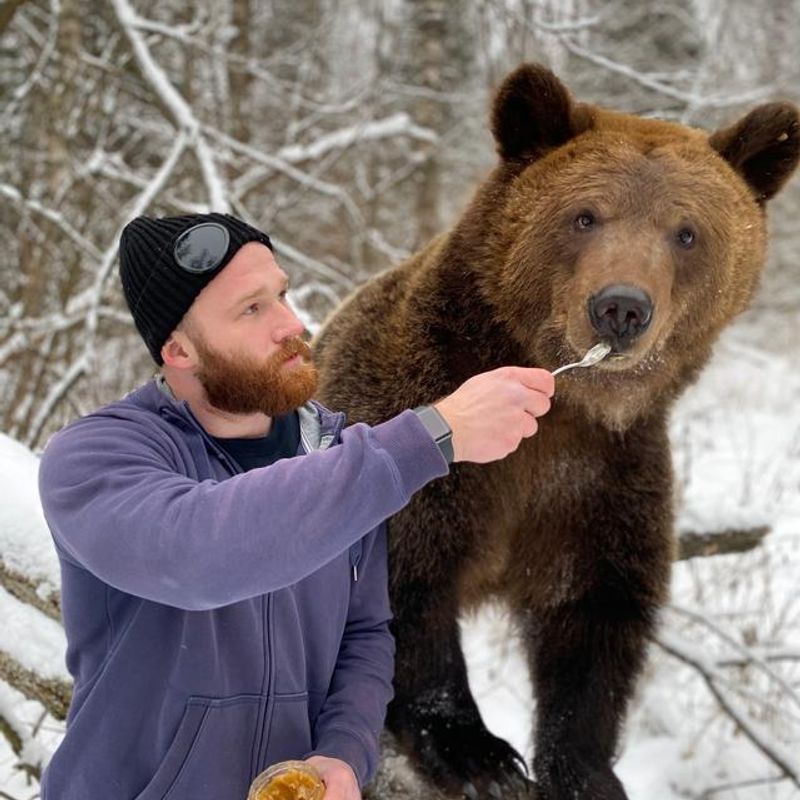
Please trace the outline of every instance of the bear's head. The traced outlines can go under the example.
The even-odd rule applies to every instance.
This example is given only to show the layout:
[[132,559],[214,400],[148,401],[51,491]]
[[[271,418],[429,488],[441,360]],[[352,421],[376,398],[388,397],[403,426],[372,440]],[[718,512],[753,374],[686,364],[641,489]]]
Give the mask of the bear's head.
[[550,369],[579,359],[594,344],[603,340],[613,347],[611,355],[595,368],[573,371],[558,379],[558,395],[604,418],[608,424],[621,430],[661,397],[670,398],[691,379],[706,360],[719,331],[751,300],[765,261],[765,204],[779,191],[797,165],[800,154],[800,124],[796,107],[782,102],[760,105],[730,127],[711,134],[674,123],[623,114],[574,101],[562,83],[544,67],[524,64],[505,80],[495,99],[491,124],[501,162],[464,221],[471,231],[459,239],[480,251],[477,266],[480,291],[532,363]]

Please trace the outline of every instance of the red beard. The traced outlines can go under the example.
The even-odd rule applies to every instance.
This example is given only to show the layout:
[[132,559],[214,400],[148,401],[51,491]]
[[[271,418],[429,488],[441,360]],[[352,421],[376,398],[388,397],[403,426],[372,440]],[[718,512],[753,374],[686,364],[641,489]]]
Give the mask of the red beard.
[[[278,351],[265,360],[260,360],[244,355],[225,355],[209,347],[206,341],[199,337],[195,337],[195,345],[200,356],[200,366],[197,372],[197,377],[204,389],[209,403],[219,410],[237,414],[263,413],[271,417],[279,416],[300,407],[312,397],[317,388],[318,376],[316,368],[311,360],[311,349],[299,336],[286,340]],[[302,362],[286,368],[284,363],[296,355],[301,356]]]

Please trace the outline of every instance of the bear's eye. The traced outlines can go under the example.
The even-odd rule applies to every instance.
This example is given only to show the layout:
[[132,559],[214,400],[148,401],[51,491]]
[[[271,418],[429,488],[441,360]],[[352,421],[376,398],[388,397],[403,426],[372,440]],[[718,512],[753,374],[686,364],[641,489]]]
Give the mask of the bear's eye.
[[695,243],[696,235],[690,228],[682,228],[677,234],[676,238],[679,245],[684,248],[687,249],[691,248]]
[[595,217],[590,211],[584,211],[577,215],[574,222],[575,226],[578,230],[591,230],[595,225]]

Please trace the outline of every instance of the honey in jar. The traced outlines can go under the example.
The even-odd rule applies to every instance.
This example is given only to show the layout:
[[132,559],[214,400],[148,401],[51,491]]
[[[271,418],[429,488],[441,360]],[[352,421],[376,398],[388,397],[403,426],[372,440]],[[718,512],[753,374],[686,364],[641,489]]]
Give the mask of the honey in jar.
[[292,760],[276,763],[256,777],[251,785],[247,800],[322,800],[325,792],[325,787],[316,769],[305,761]]

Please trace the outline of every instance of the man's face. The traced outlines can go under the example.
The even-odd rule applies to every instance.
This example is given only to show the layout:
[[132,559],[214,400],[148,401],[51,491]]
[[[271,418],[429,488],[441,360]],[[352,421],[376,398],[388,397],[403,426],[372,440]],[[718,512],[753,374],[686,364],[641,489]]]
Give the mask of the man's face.
[[262,413],[276,417],[298,407],[313,395],[317,385],[317,372],[311,360],[310,348],[300,337],[305,327],[287,304],[286,295],[289,279],[276,263],[270,249],[259,243],[248,243],[241,248],[230,262],[198,295],[181,326],[198,354],[195,376],[202,386],[211,405],[223,411],[240,414]]

